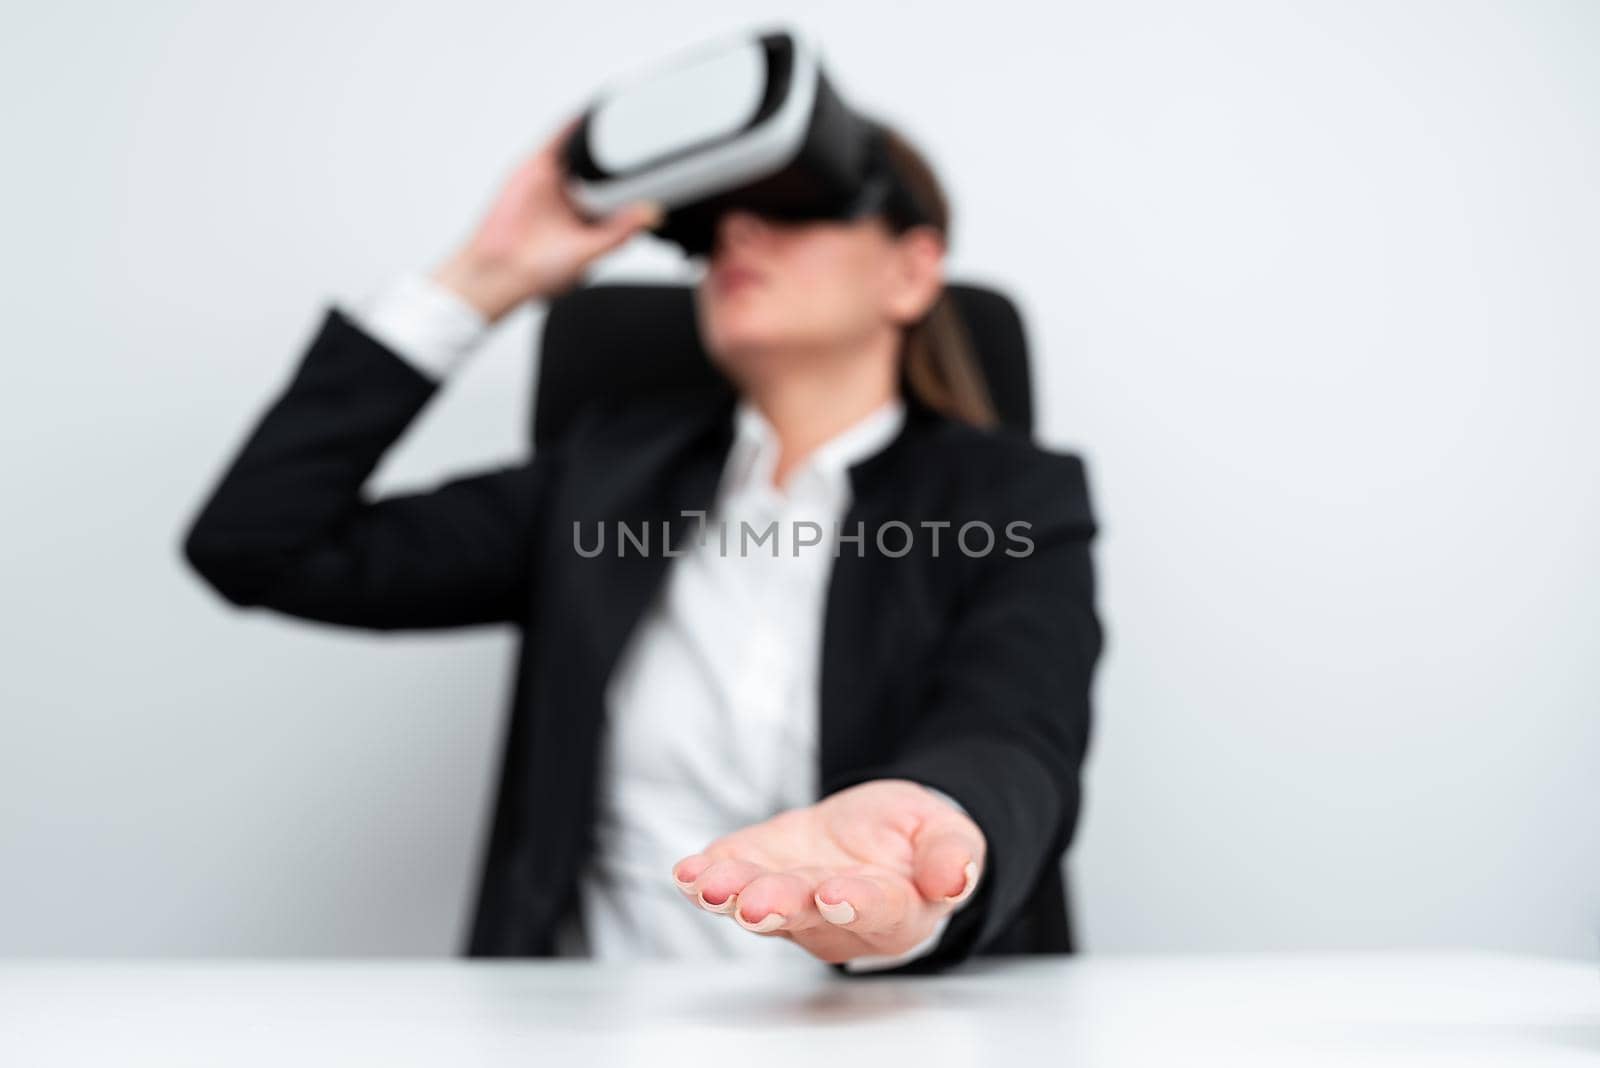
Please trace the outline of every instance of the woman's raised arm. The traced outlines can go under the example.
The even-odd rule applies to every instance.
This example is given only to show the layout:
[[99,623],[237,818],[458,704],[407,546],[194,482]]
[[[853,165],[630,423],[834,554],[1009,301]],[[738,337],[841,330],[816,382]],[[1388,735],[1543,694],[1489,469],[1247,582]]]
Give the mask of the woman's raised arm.
[[[263,415],[186,532],[182,553],[199,574],[234,605],[267,607],[300,617],[374,629],[443,627],[517,620],[527,600],[531,535],[541,496],[559,464],[564,444],[521,462],[456,477],[428,491],[370,499],[361,490],[380,458],[439,388],[436,381],[334,306],[327,313],[292,379]],[[596,222],[582,218],[564,195],[559,152],[575,122],[569,121],[513,170],[469,239],[432,274],[492,323],[523,301],[544,299],[576,283],[590,263],[660,218],[659,207],[639,203]]]

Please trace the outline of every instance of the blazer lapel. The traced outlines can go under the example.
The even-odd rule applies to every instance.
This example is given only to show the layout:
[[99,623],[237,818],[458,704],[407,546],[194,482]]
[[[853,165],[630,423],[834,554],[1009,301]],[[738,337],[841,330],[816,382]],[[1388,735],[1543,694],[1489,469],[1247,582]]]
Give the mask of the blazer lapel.
[[826,601],[820,677],[819,792],[825,797],[835,776],[874,761],[874,744],[881,736],[881,724],[874,710],[882,696],[876,687],[892,649],[899,607],[894,586],[875,541],[879,525],[904,516],[915,447],[936,415],[908,395],[908,418],[899,435],[883,450],[851,467],[852,503],[840,532],[846,535],[862,534],[861,545],[842,543],[832,569]]
[[[634,446],[623,454],[607,456],[598,466],[585,506],[584,544],[593,546],[597,525],[604,529],[604,550],[595,557],[574,559],[574,582],[580,589],[579,604],[596,679],[608,678],[624,646],[660,586],[672,558],[664,550],[669,543],[675,552],[683,548],[694,519],[682,513],[710,511],[733,436],[733,394],[719,389],[686,411],[646,448]],[[645,552],[620,538],[620,525],[645,542]],[[663,530],[669,531],[669,541],[663,543]]]

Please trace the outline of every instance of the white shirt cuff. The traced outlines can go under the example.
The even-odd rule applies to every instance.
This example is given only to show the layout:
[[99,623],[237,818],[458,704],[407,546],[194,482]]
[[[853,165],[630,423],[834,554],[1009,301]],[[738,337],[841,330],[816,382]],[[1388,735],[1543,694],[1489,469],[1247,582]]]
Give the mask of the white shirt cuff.
[[[913,948],[899,955],[860,956],[846,961],[843,967],[850,972],[870,972],[895,967],[927,955],[937,946],[952,916],[966,906],[973,897],[970,896],[938,920],[930,936]],[[925,788],[963,813],[967,814],[965,807],[944,792],[923,784]]]
[[479,344],[489,330],[489,323],[478,310],[452,290],[423,273],[412,271],[402,275],[351,315],[366,332],[435,381],[447,377]]

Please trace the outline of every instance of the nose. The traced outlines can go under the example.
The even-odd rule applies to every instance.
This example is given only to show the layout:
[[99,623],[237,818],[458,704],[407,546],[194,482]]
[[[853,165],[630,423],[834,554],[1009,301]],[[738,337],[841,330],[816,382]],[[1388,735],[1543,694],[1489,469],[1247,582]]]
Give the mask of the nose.
[[715,226],[715,252],[727,247],[734,247],[746,244],[757,238],[764,229],[766,224],[758,215],[744,209],[731,209],[721,213],[718,217]]

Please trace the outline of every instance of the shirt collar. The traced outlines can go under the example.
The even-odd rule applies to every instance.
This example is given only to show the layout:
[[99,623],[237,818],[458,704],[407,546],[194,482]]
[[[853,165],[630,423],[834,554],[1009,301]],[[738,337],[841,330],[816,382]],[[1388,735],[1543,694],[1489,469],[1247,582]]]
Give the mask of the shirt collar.
[[[783,490],[787,492],[810,478],[818,479],[827,490],[837,495],[847,495],[850,490],[848,468],[885,448],[901,430],[906,417],[906,407],[902,399],[896,395],[819,445],[793,470]],[[728,464],[728,487],[736,491],[761,489],[772,490],[771,477],[778,459],[779,445],[776,434],[768,420],[748,399],[740,396],[735,411],[735,437]]]

